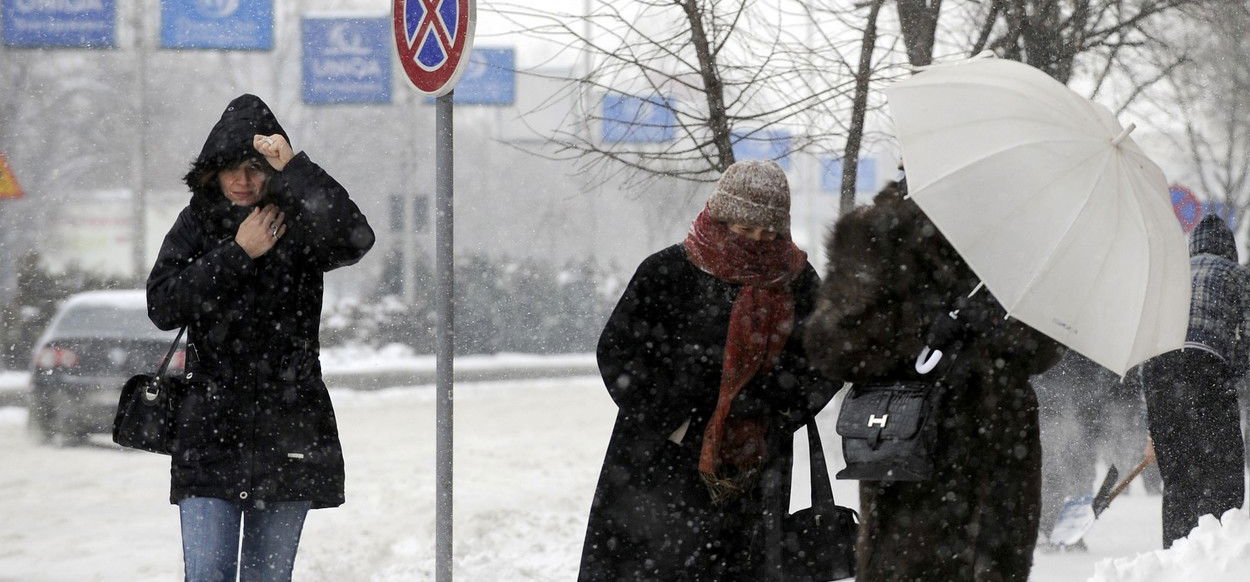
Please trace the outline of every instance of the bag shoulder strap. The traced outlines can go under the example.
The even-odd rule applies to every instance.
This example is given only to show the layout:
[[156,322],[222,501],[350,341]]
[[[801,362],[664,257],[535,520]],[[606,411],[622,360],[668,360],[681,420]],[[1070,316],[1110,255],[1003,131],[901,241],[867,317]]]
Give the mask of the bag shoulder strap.
[[817,425],[814,418],[806,423],[808,441],[809,445],[811,492],[812,507],[831,507],[835,505],[829,474]]
[[187,327],[183,326],[179,331],[177,335],[173,341],[158,370],[156,376],[158,378],[164,377],[164,376],[181,339]]

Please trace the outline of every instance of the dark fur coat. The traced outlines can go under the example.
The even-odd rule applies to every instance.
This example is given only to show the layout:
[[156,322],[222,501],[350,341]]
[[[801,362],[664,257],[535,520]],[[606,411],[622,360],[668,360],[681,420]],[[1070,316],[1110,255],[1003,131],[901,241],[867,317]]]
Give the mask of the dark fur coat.
[[[1036,398],[1027,378],[1053,365],[1061,350],[1054,342],[1016,320],[1004,318],[1005,312],[986,290],[965,299],[978,280],[936,228],[914,203],[903,199],[900,185],[891,183],[870,205],[840,218],[828,242],[829,270],[805,333],[805,345],[814,364],[829,377],[854,382],[882,379],[917,378],[913,363],[923,346],[937,342],[952,350],[939,370],[953,386],[940,406],[941,426],[934,479],[918,482],[860,482],[861,523],[856,580],[863,582],[888,581],[1027,580],[1037,533],[1041,459]],[[931,337],[931,323],[962,301],[958,325],[940,338]]]

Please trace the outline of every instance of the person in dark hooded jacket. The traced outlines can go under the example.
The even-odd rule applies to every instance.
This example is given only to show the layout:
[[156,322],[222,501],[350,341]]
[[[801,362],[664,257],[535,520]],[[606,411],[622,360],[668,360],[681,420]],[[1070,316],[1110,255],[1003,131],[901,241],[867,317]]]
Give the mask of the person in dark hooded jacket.
[[337,506],[344,502],[343,460],[331,401],[321,377],[318,339],[324,272],[357,262],[372,246],[375,234],[344,188],[303,153],[294,154],[287,135],[265,103],[253,95],[242,95],[229,103],[184,179],[193,196],[166,236],[147,282],[149,318],[162,330],[187,327],[186,375],[196,383],[182,398],[172,456],[170,501],[180,507],[186,580],[254,580],[289,580],[306,511]]
[[1157,356],[1142,364],[1141,373],[1146,398],[1149,430],[1163,481],[1163,547],[1170,547],[1175,540],[1186,537],[1202,515],[1211,514],[1219,518],[1225,510],[1241,507],[1244,499],[1243,462],[1236,380],[1243,377],[1250,362],[1250,272],[1238,263],[1233,233],[1219,216],[1206,215],[1190,233],[1190,260],[1192,289],[1189,323],[1184,348]]
[[779,529],[782,512],[788,511],[793,432],[824,406],[838,388],[809,366],[799,339],[819,278],[789,236],[789,190],[784,172],[775,162],[743,161],[727,168],[684,242],[652,254],[639,266],[604,328],[598,344],[598,364],[607,389],[619,409],[590,511],[578,578],[579,582],[765,581],[778,576]]
[[[937,408],[938,429],[932,477],[922,481],[860,481],[860,521],[855,578],[861,582],[1027,581],[1039,524],[1041,467],[1038,404],[1028,378],[1056,364],[1061,352],[1058,344],[1024,324],[1005,317],[1005,311],[987,291],[974,293],[978,280],[949,243],[913,201],[905,199],[905,180],[887,185],[870,206],[858,208],[838,219],[828,243],[829,267],[803,342],[813,363],[829,377],[853,382],[926,380],[915,369],[918,354],[928,345],[946,352],[935,373],[949,386]],[[957,323],[934,324],[958,306]]]

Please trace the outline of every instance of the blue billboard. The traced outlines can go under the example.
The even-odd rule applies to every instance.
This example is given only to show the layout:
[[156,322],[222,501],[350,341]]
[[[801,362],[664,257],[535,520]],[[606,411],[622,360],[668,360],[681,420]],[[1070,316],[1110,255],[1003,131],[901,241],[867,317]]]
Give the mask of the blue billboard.
[[303,102],[310,104],[378,104],[391,102],[392,68],[391,21],[390,17],[368,18],[329,18],[307,17],[302,20],[303,71],[302,76]]
[[51,47],[108,48],[115,46],[116,0],[78,0],[48,1],[26,0],[3,0],[0,9],[2,13],[4,45],[14,47]]
[[789,133],[783,130],[775,129],[769,129],[750,132],[733,132],[731,139],[735,161],[752,160],[774,160],[784,169],[788,171],[790,167],[790,161],[789,154],[791,146],[791,137]]
[[610,93],[603,98],[602,138],[605,143],[662,143],[675,140],[678,121],[670,98],[660,96],[642,97],[622,94]]
[[[516,93],[515,48],[485,48],[474,46],[470,54],[469,62],[454,89],[454,102],[458,105],[484,105],[507,106],[515,103]],[[432,104],[435,100],[431,98],[426,101]]]
[[[821,175],[820,180],[821,190],[825,192],[840,192],[841,186],[843,163],[843,158],[823,158],[820,162]],[[855,192],[873,192],[877,190],[877,159],[869,157],[862,157],[857,161]]]
[[161,46],[165,48],[196,49],[266,50],[273,47],[273,0],[162,0],[161,5]]

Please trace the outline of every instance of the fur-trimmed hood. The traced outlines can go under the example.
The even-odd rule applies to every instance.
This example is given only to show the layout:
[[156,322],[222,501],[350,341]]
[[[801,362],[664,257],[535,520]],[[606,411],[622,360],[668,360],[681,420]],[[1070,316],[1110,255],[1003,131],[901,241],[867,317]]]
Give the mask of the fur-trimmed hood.
[[262,155],[253,148],[253,136],[257,134],[265,135],[280,134],[290,142],[289,138],[270,109],[259,97],[249,94],[244,94],[231,101],[209,133],[200,153],[185,176],[184,181],[195,195],[210,190],[216,194],[216,186],[205,181],[220,170],[234,166],[243,161],[250,159],[264,160]]
[[263,157],[253,146],[253,137],[258,134],[265,135],[280,134],[290,142],[289,137],[267,105],[256,95],[244,94],[231,101],[209,133],[200,153],[183,179],[192,192],[191,208],[210,229],[233,233],[250,209],[234,206],[225,198],[213,177],[221,170],[232,167],[246,160],[257,160],[268,166]]
[[[906,183],[889,183],[876,197],[872,206],[858,208],[838,220],[827,244],[828,272],[820,291],[816,310],[806,327],[805,341],[810,361],[830,377],[853,381],[883,378],[896,379],[912,377],[916,355],[927,345],[948,350],[956,340],[964,346],[944,359],[944,365],[980,369],[987,374],[1014,374],[1022,379],[1048,368],[1056,359],[1057,345],[1018,321],[1004,319],[1006,312],[987,290],[968,297],[979,281],[948,241],[913,201],[905,199]],[[959,307],[958,325],[934,325],[938,318]],[[1010,362],[1009,370],[995,369],[996,360]]]

